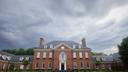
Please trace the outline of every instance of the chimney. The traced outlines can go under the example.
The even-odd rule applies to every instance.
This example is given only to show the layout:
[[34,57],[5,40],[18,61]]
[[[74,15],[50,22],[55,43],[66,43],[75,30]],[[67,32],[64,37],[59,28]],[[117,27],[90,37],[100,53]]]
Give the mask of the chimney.
[[44,39],[42,38],[40,38],[40,43],[39,48],[44,48]]
[[82,48],[86,48],[86,41],[84,37],[82,40]]

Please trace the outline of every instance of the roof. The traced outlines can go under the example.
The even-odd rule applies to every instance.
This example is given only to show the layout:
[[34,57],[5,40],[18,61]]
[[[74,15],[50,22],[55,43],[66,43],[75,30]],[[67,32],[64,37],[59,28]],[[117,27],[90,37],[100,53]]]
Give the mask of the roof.
[[67,44],[69,46],[73,48],[74,44],[76,48],[80,48],[78,47],[82,45],[73,41],[51,41],[51,42],[44,44],[48,47],[46,48],[50,48],[50,45],[54,45],[52,46],[54,47],[60,44],[61,43]]
[[[22,62],[24,59],[28,58],[28,61],[31,63],[33,59],[33,55],[14,55],[6,52],[0,51],[0,60],[2,60],[14,62]],[[23,60],[20,60],[21,56],[23,59]]]
[[[17,56],[12,56],[11,61],[12,62],[21,62],[28,57],[29,58],[28,61],[31,62],[32,62],[33,58],[33,55],[15,55]],[[20,58],[23,58],[21,61]]]
[[112,62],[113,61],[113,57],[111,56],[100,55],[98,56],[92,56],[92,61],[94,62],[98,61],[107,62]]

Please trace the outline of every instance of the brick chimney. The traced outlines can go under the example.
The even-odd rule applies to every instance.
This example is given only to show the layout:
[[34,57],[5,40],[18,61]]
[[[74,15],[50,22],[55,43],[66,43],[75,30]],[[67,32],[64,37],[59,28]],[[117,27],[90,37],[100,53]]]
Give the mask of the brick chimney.
[[86,39],[84,37],[82,40],[82,48],[86,48]]
[[40,38],[40,41],[39,48],[44,48],[44,39],[42,38]]

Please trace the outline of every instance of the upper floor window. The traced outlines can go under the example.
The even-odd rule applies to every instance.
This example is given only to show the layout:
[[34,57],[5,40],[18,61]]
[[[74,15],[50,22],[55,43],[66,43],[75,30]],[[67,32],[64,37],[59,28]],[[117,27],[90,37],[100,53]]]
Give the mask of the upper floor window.
[[52,58],[52,52],[49,52],[49,58]]
[[62,61],[66,60],[66,56],[64,52],[61,52],[60,55],[60,60]]
[[82,52],[79,52],[79,57],[82,58]]
[[76,52],[73,52],[73,58],[76,58]]
[[37,58],[40,58],[40,52],[37,52]]
[[43,52],[43,58],[46,58],[46,52]]
[[85,58],[88,58],[88,52],[85,52]]

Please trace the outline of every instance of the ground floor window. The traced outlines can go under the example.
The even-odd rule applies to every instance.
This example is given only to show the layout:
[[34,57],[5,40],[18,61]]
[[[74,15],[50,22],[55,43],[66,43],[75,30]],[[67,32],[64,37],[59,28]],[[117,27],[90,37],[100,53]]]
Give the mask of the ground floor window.
[[73,69],[77,69],[77,63],[75,61],[73,64]]

